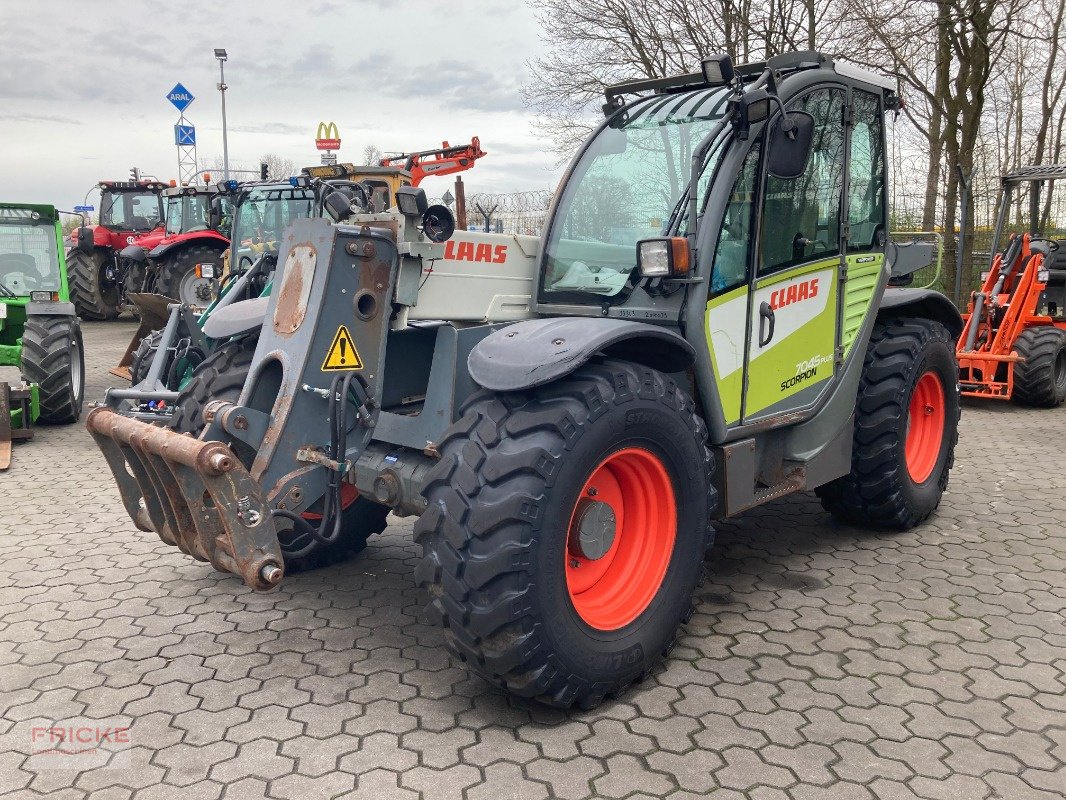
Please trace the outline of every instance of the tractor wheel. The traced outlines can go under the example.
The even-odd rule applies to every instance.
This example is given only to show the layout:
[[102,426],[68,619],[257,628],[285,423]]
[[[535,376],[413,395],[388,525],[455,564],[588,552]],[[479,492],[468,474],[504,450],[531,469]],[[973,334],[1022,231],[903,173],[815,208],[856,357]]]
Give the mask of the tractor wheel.
[[1013,348],[1025,360],[1015,363],[1014,380],[1014,399],[1021,404],[1038,407],[1050,408],[1062,404],[1066,398],[1066,332],[1050,326],[1028,329],[1020,334]]
[[223,343],[201,363],[196,368],[190,380],[181,391],[176,401],[172,419],[172,427],[179,432],[198,436],[204,427],[203,408],[208,402],[216,400],[236,401],[246,381],[258,339],[254,336]]
[[716,503],[706,429],[690,397],[671,380],[652,369],[607,359],[581,368],[569,377],[532,390],[510,393],[479,392],[467,402],[463,415],[441,438],[439,463],[427,474],[427,509],[414,526],[423,553],[415,577],[429,591],[428,618],[443,628],[447,646],[474,671],[510,692],[559,706],[589,708],[646,676],[674,645],[679,627],[691,615],[693,592],[703,576],[703,560],[714,535],[708,521]]
[[927,319],[898,319],[876,324],[865,358],[855,412],[851,473],[816,489],[824,508],[844,522],[901,530],[912,528],[930,516],[940,503],[953,464],[960,412],[958,373],[953,341],[944,325]]
[[80,326],[76,317],[64,316],[34,316],[27,317],[22,339],[21,370],[24,381],[38,384],[40,401],[40,419],[42,423],[55,424],[76,422],[81,413],[84,396],[84,354]]
[[120,286],[106,278],[107,256],[104,250],[95,249],[92,254],[87,254],[77,248],[72,248],[67,254],[67,265],[70,296],[78,316],[86,320],[112,320],[119,316],[122,296]]
[[203,245],[193,245],[180,248],[177,252],[167,256],[159,265],[155,289],[157,293],[170,297],[182,303],[200,307],[209,305],[215,298],[216,292],[214,282],[210,279],[197,277],[196,264],[209,263],[216,265],[216,275],[221,271],[223,254],[219,249]]
[[130,366],[131,380],[131,386],[135,386],[146,378],[150,367],[163,335],[163,330],[153,330],[143,337],[133,355]]
[[[343,518],[339,538],[326,546],[308,535],[290,530],[280,532],[279,537],[287,572],[291,573],[324,566],[341,560],[364,549],[369,536],[385,529],[389,508],[361,497],[352,485],[342,485]],[[246,381],[257,342],[257,337],[247,337],[222,345],[199,366],[177,400],[172,422],[174,429],[197,436],[205,426],[201,410],[209,402],[219,400],[236,401]],[[302,516],[313,524],[322,518],[320,504]]]

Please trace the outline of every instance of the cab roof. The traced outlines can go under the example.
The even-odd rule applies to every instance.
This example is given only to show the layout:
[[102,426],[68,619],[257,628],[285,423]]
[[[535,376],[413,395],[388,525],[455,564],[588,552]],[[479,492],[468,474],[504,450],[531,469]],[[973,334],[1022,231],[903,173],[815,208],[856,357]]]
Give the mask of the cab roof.
[[0,202],[0,218],[7,216],[14,217],[10,214],[4,215],[3,210],[19,210],[33,212],[37,212],[42,219],[53,222],[58,219],[58,211],[53,205],[43,204],[24,203]]

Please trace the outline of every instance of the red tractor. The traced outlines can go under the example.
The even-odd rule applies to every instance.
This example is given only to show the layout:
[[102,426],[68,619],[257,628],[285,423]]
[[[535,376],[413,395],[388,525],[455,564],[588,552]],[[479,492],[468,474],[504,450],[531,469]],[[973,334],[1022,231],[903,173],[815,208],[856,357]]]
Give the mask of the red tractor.
[[128,271],[117,256],[122,249],[146,236],[163,237],[163,208],[162,193],[166,185],[160,181],[138,180],[134,181],[103,181],[98,184],[101,193],[100,220],[97,226],[83,225],[74,231],[67,259],[71,299],[79,316],[87,320],[105,320],[117,318],[122,309]]
[[[221,277],[223,257],[229,246],[228,223],[212,219],[212,199],[220,195],[216,187],[190,185],[169,187],[162,192],[166,210],[165,225],[159,235],[146,236],[135,240],[120,251],[118,260],[126,265],[126,286],[129,293],[142,292],[155,293],[192,306],[207,306],[215,296],[215,279]],[[221,201],[224,207],[227,197],[222,194]]]

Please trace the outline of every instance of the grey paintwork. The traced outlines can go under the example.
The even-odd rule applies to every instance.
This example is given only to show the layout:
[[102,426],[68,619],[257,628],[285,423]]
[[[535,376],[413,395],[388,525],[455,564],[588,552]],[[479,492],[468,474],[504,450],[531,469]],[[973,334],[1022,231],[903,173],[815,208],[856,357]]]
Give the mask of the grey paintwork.
[[251,299],[232,303],[227,306],[216,309],[206,320],[203,325],[203,333],[210,338],[217,339],[227,338],[251,331],[262,326],[267,313],[269,302],[269,297],[259,297]]

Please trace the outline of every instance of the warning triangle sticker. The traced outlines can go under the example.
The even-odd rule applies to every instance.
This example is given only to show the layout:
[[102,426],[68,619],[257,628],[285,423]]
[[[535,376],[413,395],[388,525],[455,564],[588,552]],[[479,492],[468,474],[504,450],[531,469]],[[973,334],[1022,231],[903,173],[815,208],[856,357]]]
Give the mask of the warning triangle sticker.
[[353,371],[362,369],[363,365],[350,333],[345,326],[341,325],[338,329],[321,367],[322,371]]

